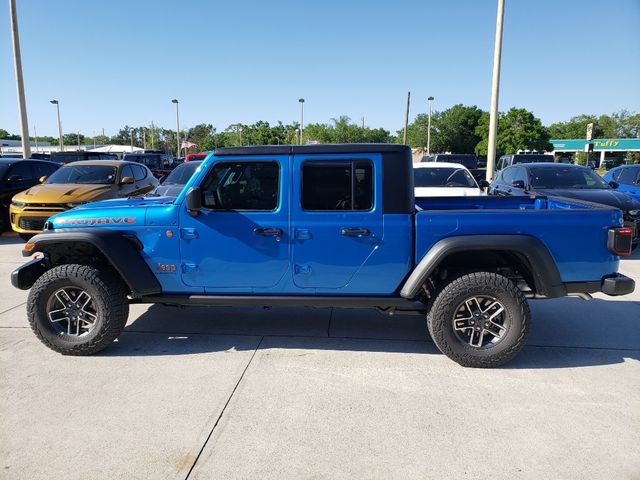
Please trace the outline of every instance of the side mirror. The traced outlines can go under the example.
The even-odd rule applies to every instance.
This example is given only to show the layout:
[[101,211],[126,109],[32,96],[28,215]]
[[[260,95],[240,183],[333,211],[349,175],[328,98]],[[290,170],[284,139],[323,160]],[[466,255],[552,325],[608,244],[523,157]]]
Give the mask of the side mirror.
[[485,179],[478,181],[480,188],[489,188],[490,186],[490,182]]
[[39,183],[44,183],[48,177],[46,176],[41,176],[39,179]]
[[23,177],[19,175],[12,175],[8,177],[8,182],[13,183],[21,182],[23,181]]
[[512,183],[512,187],[515,188],[521,189],[525,189],[525,184],[523,180],[516,180]]
[[126,176],[128,177],[123,177],[120,182],[121,185],[132,184],[134,183],[134,179],[131,177]]
[[186,198],[186,204],[188,212],[195,217],[198,213],[198,212],[202,207],[202,193],[200,187],[192,187],[187,191]]
[[613,180],[608,183],[611,188],[616,189],[619,187],[619,183]]

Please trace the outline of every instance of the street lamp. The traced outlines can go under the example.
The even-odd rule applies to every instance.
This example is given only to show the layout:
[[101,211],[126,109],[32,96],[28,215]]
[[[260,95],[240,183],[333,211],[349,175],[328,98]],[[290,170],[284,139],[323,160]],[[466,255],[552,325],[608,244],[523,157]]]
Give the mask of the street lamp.
[[304,102],[305,102],[304,98],[301,98],[298,100],[301,106],[301,114],[300,127],[300,131],[299,144],[302,144],[303,140],[304,119]]
[[60,152],[64,151],[64,145],[62,129],[61,122],[59,105],[59,101],[54,99],[55,100],[50,100],[50,103],[56,105],[57,115],[59,134],[59,142]]
[[170,101],[176,105],[176,117],[177,127],[176,131],[177,143],[177,158],[179,158],[181,149],[180,148],[180,140],[179,113],[179,102],[177,99],[173,99]]
[[429,96],[427,100],[428,100],[428,106],[429,110],[428,115],[428,127],[427,148],[427,155],[431,154],[430,153],[431,128],[432,106],[432,101],[434,100],[434,96]]

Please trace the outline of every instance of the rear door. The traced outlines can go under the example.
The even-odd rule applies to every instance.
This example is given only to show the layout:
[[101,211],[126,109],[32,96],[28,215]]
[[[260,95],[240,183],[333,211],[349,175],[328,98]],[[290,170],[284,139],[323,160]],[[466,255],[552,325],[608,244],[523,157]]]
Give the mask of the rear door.
[[374,155],[326,156],[306,156],[301,154],[294,156],[293,177],[292,234],[293,238],[292,256],[294,285],[304,289],[338,289],[346,286],[381,243],[383,238],[383,219],[381,201],[375,201],[381,188],[381,175],[376,173]]

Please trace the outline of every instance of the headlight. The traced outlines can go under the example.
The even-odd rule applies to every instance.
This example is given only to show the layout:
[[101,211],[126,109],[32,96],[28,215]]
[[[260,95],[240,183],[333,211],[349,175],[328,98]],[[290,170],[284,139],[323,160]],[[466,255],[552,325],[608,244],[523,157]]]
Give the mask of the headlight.
[[628,214],[632,216],[637,216],[640,212],[640,210],[635,209],[637,210],[632,210],[628,211]]
[[21,202],[13,200],[12,200],[11,204],[14,206],[19,207],[23,207],[27,204],[25,202]]

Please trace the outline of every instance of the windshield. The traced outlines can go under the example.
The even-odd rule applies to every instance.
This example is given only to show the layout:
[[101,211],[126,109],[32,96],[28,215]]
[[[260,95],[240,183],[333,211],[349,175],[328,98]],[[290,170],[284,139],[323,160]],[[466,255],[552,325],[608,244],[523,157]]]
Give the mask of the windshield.
[[191,162],[180,165],[170,173],[162,183],[164,185],[185,185],[194,173],[196,169],[200,166],[201,162]]
[[103,165],[76,165],[70,164],[59,169],[55,172],[46,180],[45,184],[114,184],[116,177],[116,167]]
[[418,168],[414,169],[414,177],[415,187],[455,187],[478,188],[476,182],[467,170],[452,168],[441,167],[437,168]]
[[464,155],[448,154],[443,155],[437,155],[434,160],[438,162],[443,162],[456,163],[461,164],[468,168],[473,169],[477,168],[478,160],[476,156],[472,155]]
[[586,168],[567,167],[563,168],[556,168],[530,167],[531,177],[531,184],[533,188],[538,189],[610,189],[609,185],[598,175]]

